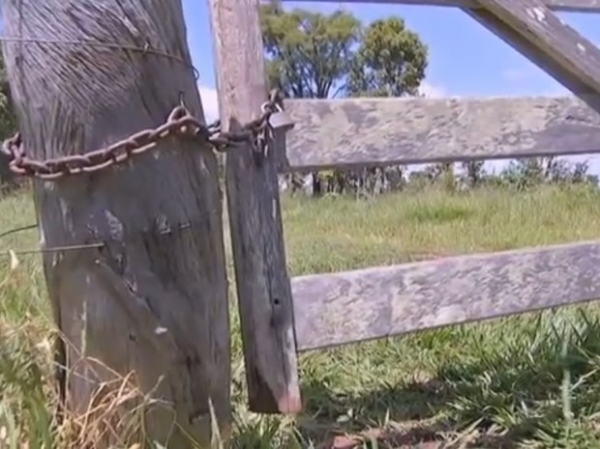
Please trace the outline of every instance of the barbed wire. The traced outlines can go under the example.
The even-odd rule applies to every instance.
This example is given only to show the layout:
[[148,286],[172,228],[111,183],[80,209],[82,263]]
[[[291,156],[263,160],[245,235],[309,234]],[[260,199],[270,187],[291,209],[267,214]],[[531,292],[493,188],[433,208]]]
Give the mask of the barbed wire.
[[37,223],[33,224],[31,224],[14,228],[4,232],[0,233],[0,239],[1,239],[9,235],[27,230],[33,229],[38,227]]
[[32,249],[14,250],[5,250],[0,253],[6,256],[10,256],[11,254],[20,255],[27,255],[48,253],[61,252],[81,250],[95,248],[101,248],[106,245],[103,243],[89,243],[91,244],[72,245],[53,247]]
[[163,124],[155,128],[140,131],[107,147],[79,155],[69,155],[42,161],[32,159],[27,155],[22,136],[19,132],[4,141],[0,151],[9,158],[9,169],[17,175],[35,177],[47,180],[55,180],[64,176],[82,173],[93,173],[113,165],[122,163],[134,156],[144,153],[153,148],[163,139],[176,135],[194,138],[203,143],[211,145],[216,151],[223,152],[232,147],[250,144],[254,150],[266,152],[268,143],[269,121],[273,113],[283,111],[281,92],[276,89],[270,93],[269,98],[261,107],[261,115],[256,119],[242,126],[239,131],[223,132],[219,120],[209,125],[204,125],[189,112],[182,101],[171,112]]
[[[99,243],[94,243],[62,246],[42,248],[17,250],[9,249],[0,251],[0,254],[10,257],[14,255],[20,255],[37,254],[69,251],[80,250],[92,248],[100,248],[105,246],[105,243],[97,242]],[[37,228],[39,224],[35,223],[11,229],[7,231],[0,233],[0,239],[12,234]]]
[[44,39],[34,38],[29,38],[10,36],[0,36],[0,42],[12,42],[34,44],[40,44],[74,46],[85,46],[105,48],[140,53],[143,55],[150,54],[167,58],[180,63],[192,69],[196,82],[199,78],[199,72],[193,64],[189,61],[184,60],[182,57],[165,52],[152,47],[148,40],[143,47],[133,45],[123,44],[116,42],[104,42],[91,39],[67,40]]

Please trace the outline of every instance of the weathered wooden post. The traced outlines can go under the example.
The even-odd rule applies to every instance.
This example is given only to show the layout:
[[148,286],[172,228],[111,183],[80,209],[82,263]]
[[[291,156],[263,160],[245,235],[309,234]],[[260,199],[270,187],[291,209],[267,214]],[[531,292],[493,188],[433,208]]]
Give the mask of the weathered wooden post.
[[[281,158],[272,148],[265,153],[264,149],[247,146],[228,153],[226,164],[226,182],[232,244],[242,331],[250,409],[257,412],[272,413],[292,413],[301,410],[290,281],[287,271],[280,208],[276,166]],[[259,2],[255,0],[210,0],[211,22],[214,39],[214,49],[221,121],[224,127],[235,132],[241,124],[259,117],[261,106],[268,100],[259,13]]]
[[[134,370],[141,390],[168,403],[146,415],[148,436],[173,448],[190,447],[186,434],[203,443],[210,437],[209,397],[224,430],[230,423],[230,363],[227,288],[222,230],[222,210],[215,157],[210,146],[195,139],[178,137],[175,132],[141,136],[119,147],[112,156],[105,153],[72,159],[67,163],[28,164],[33,180],[42,247],[95,244],[86,250],[50,252],[44,259],[45,274],[57,324],[66,338],[66,408],[75,413],[85,410],[98,383],[111,377],[109,370],[84,362],[92,357],[122,375]],[[193,115],[204,120],[187,46],[181,1],[108,0],[3,0],[3,50],[26,155],[39,161],[86,153],[112,144],[142,130],[160,126],[182,99]],[[140,147],[155,141],[155,146],[144,152],[135,152]],[[39,179],[43,173],[55,173],[56,180]]]

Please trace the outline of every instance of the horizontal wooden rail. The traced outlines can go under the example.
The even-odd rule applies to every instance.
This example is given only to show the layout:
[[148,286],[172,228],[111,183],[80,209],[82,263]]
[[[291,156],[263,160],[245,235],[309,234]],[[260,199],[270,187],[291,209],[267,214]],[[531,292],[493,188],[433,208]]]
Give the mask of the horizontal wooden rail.
[[592,300],[600,297],[600,241],[595,241],[540,248],[446,258],[430,261],[344,272],[296,277],[292,279],[297,350],[311,350],[445,326],[481,320]]
[[[457,7],[475,9],[480,8],[479,4],[474,0],[345,0],[341,3],[381,4],[425,5],[430,6]],[[559,11],[576,12],[596,12],[600,11],[600,0],[544,0],[545,5],[551,9]],[[284,2],[289,1],[332,2],[332,0],[283,0]]]
[[281,172],[306,170],[439,162],[462,160],[513,158],[517,157],[570,155],[600,152],[600,116],[577,97],[502,97],[497,98],[363,98],[332,100],[287,100],[285,106],[296,123],[294,129],[288,133],[286,144],[286,161],[280,168]]

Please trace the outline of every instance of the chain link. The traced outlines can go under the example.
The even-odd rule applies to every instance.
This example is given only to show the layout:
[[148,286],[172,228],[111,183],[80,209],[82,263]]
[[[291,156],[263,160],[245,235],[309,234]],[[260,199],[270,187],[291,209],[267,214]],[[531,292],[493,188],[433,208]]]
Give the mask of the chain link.
[[24,147],[21,134],[17,133],[3,142],[0,151],[9,158],[10,171],[18,175],[35,177],[47,180],[54,180],[69,175],[83,173],[92,173],[126,161],[133,156],[146,152],[156,146],[159,141],[170,136],[190,137],[211,145],[216,151],[225,152],[230,148],[250,144],[254,150],[266,153],[269,137],[269,120],[272,114],[281,110],[282,98],[280,92],[276,89],[270,93],[268,101],[262,105],[260,117],[244,125],[238,132],[222,132],[219,120],[206,126],[195,119],[183,104],[175,107],[169,115],[165,123],[155,128],[140,131],[107,147],[80,155],[70,155],[43,161],[38,161],[28,157]]

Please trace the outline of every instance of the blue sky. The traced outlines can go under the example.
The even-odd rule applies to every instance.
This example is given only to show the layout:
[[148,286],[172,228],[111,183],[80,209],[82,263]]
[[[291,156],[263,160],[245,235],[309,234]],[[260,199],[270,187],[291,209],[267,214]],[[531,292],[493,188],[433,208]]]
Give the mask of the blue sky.
[[[570,94],[567,90],[528,60],[457,8],[427,6],[366,4],[335,2],[289,2],[284,3],[289,10],[296,7],[328,13],[340,8],[351,12],[365,23],[394,15],[402,17],[409,28],[416,32],[429,47],[429,63],[424,86],[424,92],[438,96],[472,96],[565,95]],[[215,119],[218,114],[216,99],[211,38],[206,0],[182,0],[187,26],[188,40],[194,64],[200,73],[200,89],[207,120]],[[558,15],[567,23],[591,41],[600,46],[600,13],[562,13]],[[578,156],[567,159],[574,161],[589,160],[592,172],[600,174],[600,156]],[[489,168],[500,169],[504,164],[504,160],[487,163]]]
[[[300,7],[317,11],[330,12],[338,8],[343,8],[353,13],[365,23],[392,15],[398,15],[404,19],[408,27],[416,32],[429,47],[430,55],[426,82],[444,94],[467,96],[557,94],[564,91],[563,87],[494,35],[456,8],[450,8],[427,6],[383,5],[313,2],[284,2],[288,8]],[[201,74],[200,83],[208,87],[214,87],[214,74],[206,0],[183,0],[188,32],[188,39],[194,62]],[[593,42],[600,43],[600,14],[559,13],[562,19]]]

